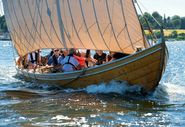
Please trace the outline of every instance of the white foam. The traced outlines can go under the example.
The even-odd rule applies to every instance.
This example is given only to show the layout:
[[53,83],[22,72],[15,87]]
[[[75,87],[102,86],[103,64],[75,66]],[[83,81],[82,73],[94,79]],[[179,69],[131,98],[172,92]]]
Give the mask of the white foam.
[[57,116],[52,118],[52,120],[58,120],[56,121],[61,120],[70,120],[72,119],[66,116],[61,115],[57,115]]
[[185,86],[181,86],[170,83],[164,83],[164,84],[166,87],[167,92],[170,94],[176,94],[185,95]]
[[162,83],[155,92],[154,95],[154,97],[161,100],[161,99],[164,100],[164,99],[170,102],[174,102],[173,103],[180,101],[178,102],[182,102],[185,101],[185,86],[174,84],[169,82],[167,83]]
[[126,94],[124,93],[129,92],[140,91],[141,89],[142,88],[136,85],[132,86],[128,85],[128,83],[126,82],[121,82],[111,81],[111,82],[107,84],[105,83],[100,83],[102,84],[88,86],[85,90],[88,92],[86,93],[103,93],[108,94],[106,93],[111,93]]

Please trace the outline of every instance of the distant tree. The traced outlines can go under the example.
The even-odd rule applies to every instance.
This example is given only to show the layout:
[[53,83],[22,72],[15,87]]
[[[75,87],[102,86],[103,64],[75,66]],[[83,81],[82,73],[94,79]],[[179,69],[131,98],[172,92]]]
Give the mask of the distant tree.
[[0,31],[3,32],[8,32],[7,25],[6,26],[5,16],[1,16],[0,19]]
[[181,33],[177,35],[181,36],[184,36],[185,38],[185,33]]
[[[169,29],[185,29],[185,17],[181,17],[177,15],[175,15],[171,17],[168,16],[167,18],[165,14],[164,17],[164,18],[156,11],[152,13],[152,15],[149,13],[145,12],[143,15],[139,15],[140,22],[141,22],[143,27],[145,30],[148,29],[148,24],[149,24],[150,27],[154,29],[159,29],[160,27],[153,18],[155,18],[159,23],[164,25],[164,28]],[[147,20],[148,23],[145,23],[147,22],[144,20]]]
[[182,17],[181,20],[181,29],[185,29],[185,17]]
[[[163,22],[163,18],[159,13],[155,11],[155,12],[152,13],[152,15],[161,25]],[[159,29],[161,27],[155,22],[154,21],[153,25],[155,29]]]
[[172,22],[171,24],[171,19],[172,18],[168,17],[167,16],[166,23],[165,27],[168,29],[172,29],[173,27]]
[[181,20],[180,16],[176,15],[171,18],[171,22],[174,28],[176,29],[180,29],[181,27]]
[[171,36],[173,38],[177,38],[178,36],[178,35],[177,31],[172,31]]
[[[150,14],[146,12],[144,14],[143,16],[140,16],[140,20],[142,22],[142,25],[143,25],[144,29],[148,29],[149,26],[152,28],[154,28],[153,23],[155,22],[154,20]],[[148,25],[150,25],[148,26]]]
[[163,21],[164,19],[163,24],[166,29],[167,23],[166,15],[164,13],[164,17]]

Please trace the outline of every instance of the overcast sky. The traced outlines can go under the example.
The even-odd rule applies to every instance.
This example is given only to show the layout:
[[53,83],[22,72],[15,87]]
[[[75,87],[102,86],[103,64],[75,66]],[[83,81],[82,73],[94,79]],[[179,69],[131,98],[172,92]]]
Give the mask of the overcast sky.
[[[147,12],[151,13],[155,11],[157,11],[162,15],[166,14],[166,16],[169,16],[178,15],[182,17],[185,17],[185,0],[137,0],[141,7],[143,12]],[[141,6],[142,4],[144,7],[144,8]]]
[[[152,12],[157,11],[162,15],[166,14],[166,16],[169,16],[178,15],[182,17],[185,17],[185,0],[137,0],[141,7],[143,12],[147,12],[152,13]],[[0,14],[4,13],[3,12],[2,9],[1,0],[0,1]]]

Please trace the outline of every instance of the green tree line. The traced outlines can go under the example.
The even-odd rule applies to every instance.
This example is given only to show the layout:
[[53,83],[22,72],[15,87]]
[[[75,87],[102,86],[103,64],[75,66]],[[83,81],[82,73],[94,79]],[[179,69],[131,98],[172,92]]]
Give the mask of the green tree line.
[[[154,18],[161,24],[163,24],[164,28],[167,29],[185,29],[185,17],[181,17],[177,15],[175,15],[171,17],[162,16],[156,11],[151,14],[146,12],[142,15],[139,15],[139,18],[144,29],[148,29],[148,26],[146,20],[148,21],[149,27],[150,25],[152,29],[159,29],[160,27],[156,22],[154,19]],[[8,31],[7,26],[5,20],[5,16],[1,16],[0,19],[0,32],[6,32]]]
[[5,16],[1,16],[0,19],[0,33],[3,33],[8,32],[7,25],[6,26]]
[[[156,22],[154,19],[155,19],[161,24],[162,24],[165,29],[185,29],[185,17],[181,17],[177,15],[175,15],[171,17],[162,16],[156,11],[151,14],[146,12],[142,15],[139,15],[139,18],[141,22],[144,29],[148,29],[148,25],[153,29],[160,29],[160,27]],[[147,19],[147,23],[146,21]]]

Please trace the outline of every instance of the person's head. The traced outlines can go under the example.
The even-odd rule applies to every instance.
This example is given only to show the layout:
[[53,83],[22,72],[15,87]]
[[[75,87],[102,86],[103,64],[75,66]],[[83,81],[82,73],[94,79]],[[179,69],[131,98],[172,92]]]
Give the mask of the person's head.
[[72,55],[77,51],[73,48],[71,48],[69,51],[69,55]]
[[96,50],[96,53],[101,56],[103,53],[103,51],[101,50]]
[[80,55],[82,57],[86,57],[86,50],[84,49],[82,49]]
[[41,53],[41,49],[39,49],[38,48],[37,53]]
[[116,53],[112,51],[111,51],[109,52],[110,56],[112,56]]
[[56,48],[56,49],[53,50],[55,56],[59,56],[60,54],[60,50]]
[[62,53],[65,57],[66,56],[69,54],[69,51],[66,49],[62,49]]
[[85,55],[86,58],[90,57],[91,53],[90,55],[90,50],[88,50],[90,49],[86,50],[86,57]]

